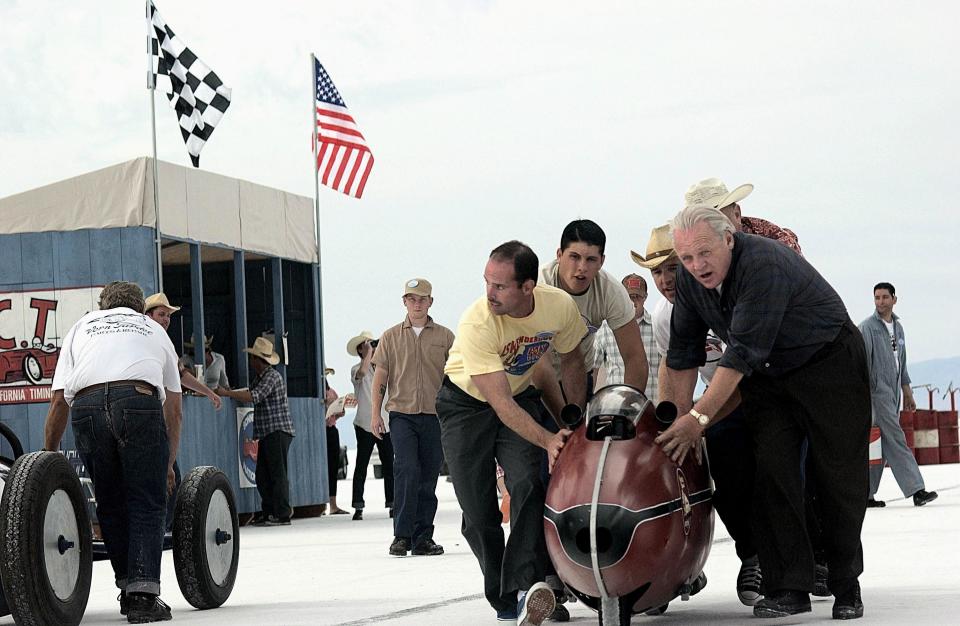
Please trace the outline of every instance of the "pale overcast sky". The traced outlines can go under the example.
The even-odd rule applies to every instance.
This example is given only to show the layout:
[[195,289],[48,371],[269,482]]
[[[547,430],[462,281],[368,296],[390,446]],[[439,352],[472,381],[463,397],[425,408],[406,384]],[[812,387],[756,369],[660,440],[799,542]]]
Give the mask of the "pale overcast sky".
[[[233,90],[233,103],[200,156],[202,168],[312,197],[310,52],[315,52],[332,77],[374,151],[376,162],[362,201],[321,187],[325,333],[328,364],[338,368],[334,386],[347,388],[345,342],[363,328],[378,333],[402,319],[401,287],[405,279],[422,275],[435,283],[434,319],[452,328],[468,303],[482,294],[482,271],[489,249],[510,238],[527,241],[545,261],[554,256],[562,227],[577,216],[596,220],[608,233],[606,268],[617,276],[640,269],[629,260],[628,249],[644,250],[650,230],[681,209],[685,188],[702,177],[719,176],[731,187],[751,181],[757,190],[741,204],[744,215],[764,217],[796,231],[807,257],[838,290],[857,323],[872,312],[872,284],[885,279],[897,286],[911,361],[958,355],[957,211],[960,86],[959,8],[954,2],[595,2],[211,2],[158,0],[158,9],[171,27]],[[0,197],[151,153],[143,3],[114,0],[90,2],[0,0]],[[163,160],[189,165],[173,112],[157,94],[158,155]]]

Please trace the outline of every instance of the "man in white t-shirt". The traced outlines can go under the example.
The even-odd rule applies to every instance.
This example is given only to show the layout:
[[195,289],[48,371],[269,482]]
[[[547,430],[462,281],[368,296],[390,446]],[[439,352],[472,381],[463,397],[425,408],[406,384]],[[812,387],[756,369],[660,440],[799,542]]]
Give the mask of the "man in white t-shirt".
[[179,441],[181,421],[181,389],[176,354],[169,338],[161,325],[144,315],[144,294],[138,285],[123,281],[106,284],[99,298],[100,310],[85,314],[69,331],[63,341],[52,385],[54,394],[45,423],[45,450],[58,450],[70,412],[76,446],[96,488],[98,518],[120,593],[120,608],[132,624],[172,619],[169,607],[159,599],[161,554],[163,545],[166,498],[174,483],[173,467]]
[[[724,406],[723,414],[728,416],[705,431],[711,473],[715,486],[713,501],[716,510],[734,541],[736,553],[742,561],[736,584],[738,596],[743,605],[752,606],[761,599],[760,586],[762,581],[752,523],[753,490],[756,462],[746,422],[739,409],[739,395],[735,392],[733,401]],[[650,270],[655,285],[663,298],[655,307],[653,313],[654,336],[661,355],[659,397],[666,400],[674,399],[673,390],[669,388],[670,377],[665,375],[667,350],[670,344],[671,315],[676,294],[675,279],[680,262],[675,251],[669,225],[653,228],[645,256],[631,251],[632,259],[639,265]],[[714,334],[708,333],[705,348],[707,361],[699,370],[700,379],[709,385],[723,351],[723,344]]]
[[872,415],[874,425],[880,428],[883,463],[870,466],[870,489],[867,507],[884,507],[885,503],[875,498],[883,472],[884,464],[888,464],[904,496],[912,498],[915,506],[921,506],[937,498],[937,492],[927,492],[916,459],[907,446],[899,418],[900,401],[902,392],[904,411],[915,411],[916,405],[910,385],[911,381],[907,368],[904,330],[897,315],[892,312],[897,301],[896,290],[890,282],[880,282],[874,288],[875,313],[858,325],[864,340],[870,374]]
[[[571,295],[588,329],[588,333],[579,346],[585,362],[585,370],[591,378],[595,365],[595,336],[604,321],[611,329],[624,364],[623,382],[645,392],[649,367],[640,330],[634,321],[635,309],[624,286],[614,277],[602,269],[605,258],[606,235],[594,221],[582,219],[571,222],[564,228],[555,259],[540,270],[541,283],[559,288]],[[534,384],[542,392],[545,405],[556,418],[565,403],[559,383],[559,357],[555,353],[552,359],[540,361],[534,373]],[[592,392],[592,380],[588,380],[588,399]]]

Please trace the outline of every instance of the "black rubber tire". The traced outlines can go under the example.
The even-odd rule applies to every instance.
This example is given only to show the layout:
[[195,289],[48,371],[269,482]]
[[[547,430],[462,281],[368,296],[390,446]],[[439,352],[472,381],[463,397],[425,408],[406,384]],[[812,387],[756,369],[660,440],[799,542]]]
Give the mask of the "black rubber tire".
[[[15,622],[19,625],[42,626],[73,626],[79,624],[83,616],[90,592],[92,569],[92,532],[85,508],[86,504],[77,474],[63,455],[52,452],[34,452],[21,456],[12,466],[0,500],[0,577],[5,598]],[[44,557],[44,519],[50,498],[58,490],[63,490],[69,498],[77,524],[79,545],[80,557],[78,576],[72,592],[66,600],[59,599],[51,586]]]
[[23,455],[23,448],[21,442],[12,429],[7,426],[6,424],[0,423],[0,435],[9,443],[14,458],[11,461],[16,459]]
[[[191,470],[184,478],[178,491],[175,508],[173,528],[173,547],[174,565],[178,584],[186,600],[193,606],[201,610],[219,607],[230,597],[236,578],[239,555],[239,525],[234,495],[226,476],[218,468],[211,466],[200,466]],[[232,557],[229,570],[222,583],[218,584],[212,577],[208,566],[207,543],[205,532],[207,514],[210,501],[216,491],[222,491],[228,505],[232,524],[229,530],[232,547]]]

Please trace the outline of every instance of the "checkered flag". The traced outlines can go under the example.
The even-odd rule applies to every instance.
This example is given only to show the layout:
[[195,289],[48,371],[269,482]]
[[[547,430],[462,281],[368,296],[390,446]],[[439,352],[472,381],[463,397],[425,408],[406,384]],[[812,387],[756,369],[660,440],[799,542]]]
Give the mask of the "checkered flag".
[[151,0],[147,6],[147,21],[150,40],[151,68],[149,88],[154,88],[159,77],[172,106],[177,113],[179,125],[194,167],[199,167],[199,153],[231,103],[231,89],[225,86],[216,74],[199,59],[174,33],[164,21]]

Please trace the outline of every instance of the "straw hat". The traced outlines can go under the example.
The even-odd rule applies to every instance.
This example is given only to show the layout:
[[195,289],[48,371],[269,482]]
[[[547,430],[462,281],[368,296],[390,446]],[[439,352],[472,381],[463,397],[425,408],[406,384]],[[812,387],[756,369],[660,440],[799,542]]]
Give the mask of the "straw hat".
[[699,204],[706,204],[715,208],[720,209],[743,200],[752,192],[754,186],[748,183],[736,187],[732,192],[728,192],[726,185],[719,178],[708,178],[690,186],[685,195],[685,206],[691,206]]
[[280,362],[280,357],[275,350],[273,344],[267,339],[263,337],[257,337],[254,342],[252,348],[244,348],[244,352],[264,360],[271,365],[276,365]]
[[157,307],[163,307],[171,311],[172,313],[180,310],[180,307],[172,306],[164,293],[156,293],[146,298],[144,311],[146,312]]
[[350,339],[347,344],[346,349],[349,355],[359,356],[358,348],[363,342],[375,339],[374,335],[369,331],[365,330],[360,332],[360,334]]
[[631,250],[630,254],[634,262],[643,267],[649,269],[654,269],[669,259],[676,258],[676,254],[669,224],[665,224],[652,230],[650,238],[646,250],[646,256],[641,255]]
[[[215,337],[211,336],[204,336],[204,347],[209,350],[211,348],[213,339]],[[185,349],[194,349],[194,337],[192,334],[189,341],[185,341],[183,345]]]

